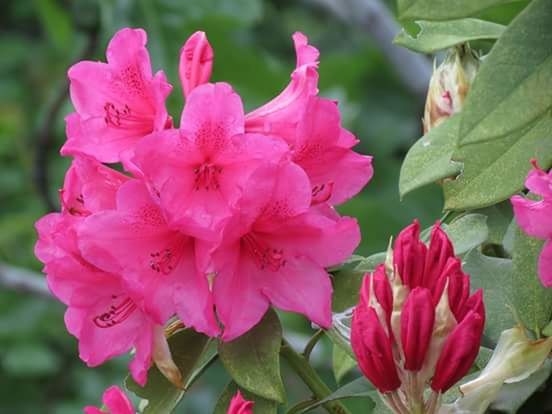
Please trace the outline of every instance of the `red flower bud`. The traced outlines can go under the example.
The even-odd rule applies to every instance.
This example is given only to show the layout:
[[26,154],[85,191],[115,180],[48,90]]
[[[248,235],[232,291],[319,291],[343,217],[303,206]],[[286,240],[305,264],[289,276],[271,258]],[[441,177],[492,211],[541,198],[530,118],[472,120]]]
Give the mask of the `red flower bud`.
[[389,319],[391,315],[393,304],[393,296],[391,288],[389,281],[385,272],[385,265],[380,263],[376,268],[371,277],[372,280],[374,293],[377,300],[385,312],[387,318]]
[[432,228],[429,248],[426,255],[424,272],[422,286],[431,288],[435,284],[445,268],[450,257],[454,257],[454,252],[453,247],[446,233],[441,229],[439,221]]
[[194,88],[209,81],[211,75],[214,55],[212,48],[207,39],[205,33],[201,31],[197,31],[189,38],[181,49],[180,53],[179,74],[185,98]]
[[481,337],[484,325],[484,317],[472,310],[471,310],[449,335],[446,340],[436,365],[435,372],[431,383],[431,387],[434,391],[444,393],[465,375],[466,375],[475,360],[479,351]]
[[253,414],[253,408],[254,402],[245,400],[241,394],[239,389],[232,399],[228,408],[227,414]]
[[406,370],[413,371],[417,371],[422,368],[431,339],[434,325],[435,315],[435,310],[432,301],[432,297],[429,289],[417,287],[411,291],[403,307],[401,315],[401,340],[405,361],[404,366]]
[[362,372],[373,384],[382,393],[393,391],[399,388],[401,384],[394,361],[392,350],[392,343],[381,324],[375,311],[372,307],[367,307],[360,303],[355,309],[353,316],[351,331],[351,344]]
[[449,260],[445,274],[448,278],[448,291],[447,289],[449,306],[457,321],[460,321],[466,313],[465,309],[465,305],[468,299],[470,292],[470,277],[462,271],[460,259],[454,258]]
[[414,223],[402,230],[395,241],[393,251],[393,263],[403,283],[411,288],[419,286],[423,283],[423,278],[427,248],[424,243],[420,241],[420,226],[418,221],[414,219]]

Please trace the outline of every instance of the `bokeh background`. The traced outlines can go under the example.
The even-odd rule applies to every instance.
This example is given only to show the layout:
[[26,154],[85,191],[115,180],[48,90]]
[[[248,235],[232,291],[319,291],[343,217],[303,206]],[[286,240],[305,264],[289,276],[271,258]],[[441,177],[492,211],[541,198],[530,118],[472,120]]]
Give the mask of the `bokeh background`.
[[[205,30],[215,51],[214,80],[230,82],[243,98],[246,109],[252,109],[275,95],[287,84],[295,59],[291,39],[293,31],[303,31],[320,50],[320,94],[339,100],[344,124],[360,138],[359,151],[374,156],[375,176],[363,193],[340,208],[343,213],[357,217],[362,227],[363,241],[357,253],[367,255],[385,250],[389,238],[417,216],[425,227],[441,216],[442,200],[438,187],[418,191],[404,200],[399,200],[397,184],[401,161],[409,147],[420,136],[425,90],[431,69],[430,58],[415,56],[391,44],[390,38],[400,30],[393,16],[394,2],[333,0],[100,0],[1,0],[0,8],[0,266],[0,414],[69,414],[81,412],[84,405],[99,403],[102,391],[110,384],[121,384],[126,372],[127,358],[120,358],[95,369],[89,369],[77,358],[77,342],[64,330],[62,305],[46,296],[6,286],[9,275],[29,279],[42,268],[32,254],[36,237],[33,224],[42,215],[58,208],[57,192],[70,161],[58,155],[58,151],[64,141],[64,118],[72,109],[67,94],[66,68],[80,59],[104,59],[105,45],[116,30],[126,26],[145,28],[149,36],[149,48],[155,70],[163,69],[174,87],[168,103],[170,113],[178,120],[183,101],[177,74],[178,52],[186,38],[196,30]],[[228,379],[221,366],[215,365],[191,390],[178,412],[197,413],[210,412]],[[303,319],[283,314],[288,334],[296,344],[306,341],[311,330]],[[314,361],[330,385],[335,384],[331,371],[330,347],[323,343],[314,355]],[[284,370],[290,401],[308,394],[296,378]],[[489,12],[495,21],[509,21],[513,10]],[[353,8],[363,3],[377,4],[365,16]]]

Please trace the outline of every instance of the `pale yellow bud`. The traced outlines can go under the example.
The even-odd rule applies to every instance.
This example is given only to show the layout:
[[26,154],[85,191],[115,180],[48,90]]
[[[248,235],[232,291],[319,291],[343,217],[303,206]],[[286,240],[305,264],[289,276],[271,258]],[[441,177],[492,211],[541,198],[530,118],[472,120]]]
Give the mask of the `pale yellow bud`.
[[466,45],[451,48],[445,59],[439,66],[435,68],[431,78],[425,105],[423,124],[424,134],[454,114],[460,111],[470,87],[474,79],[479,67],[479,60],[476,54]]

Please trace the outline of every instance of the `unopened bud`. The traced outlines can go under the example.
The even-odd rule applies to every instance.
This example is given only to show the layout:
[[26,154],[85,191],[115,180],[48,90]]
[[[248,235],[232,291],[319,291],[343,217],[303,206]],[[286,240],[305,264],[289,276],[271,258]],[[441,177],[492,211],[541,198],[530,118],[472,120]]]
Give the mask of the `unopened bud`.
[[424,134],[433,128],[437,126],[446,119],[461,110],[462,106],[479,67],[479,60],[476,54],[470,49],[468,45],[463,45],[451,49],[443,62],[435,69],[431,78],[425,105],[423,124]]
[[214,56],[212,48],[208,41],[204,32],[198,31],[189,37],[180,52],[179,73],[184,95],[186,98],[194,88],[209,81],[212,70]]

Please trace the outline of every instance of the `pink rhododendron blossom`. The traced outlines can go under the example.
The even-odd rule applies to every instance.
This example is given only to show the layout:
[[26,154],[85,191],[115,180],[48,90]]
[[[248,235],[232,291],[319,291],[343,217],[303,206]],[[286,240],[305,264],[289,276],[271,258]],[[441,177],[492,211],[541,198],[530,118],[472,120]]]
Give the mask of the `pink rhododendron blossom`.
[[[420,241],[420,224],[416,221],[400,233],[384,264],[379,265],[373,273],[365,276],[360,293],[360,300],[353,313],[351,332],[351,344],[362,372],[382,394],[388,406],[396,413],[418,412],[420,407],[434,406],[433,412],[437,412],[440,404],[440,396],[466,375],[478,354],[485,321],[485,313],[481,289],[470,295],[470,277],[462,271],[460,259],[454,256],[453,247],[448,237],[438,224],[432,228],[429,246]],[[431,387],[432,393],[423,392],[427,385]]]
[[142,310],[142,297],[133,293],[119,275],[96,266],[84,258],[79,247],[78,230],[89,215],[115,207],[115,196],[117,188],[127,180],[124,176],[92,160],[76,158],[68,172],[62,192],[63,209],[62,213],[52,213],[39,220],[36,225],[39,236],[35,249],[35,254],[45,265],[44,270],[50,290],[61,301],[68,306],[65,316],[65,321],[68,331],[79,339],[79,351],[81,359],[91,366],[96,366],[113,357],[128,352],[131,348],[136,347],[136,354],[130,366],[134,379],[141,384],[145,383],[147,370],[151,363],[151,357],[154,335],[155,321]]
[[197,268],[194,239],[168,226],[159,207],[152,199],[144,183],[138,180],[132,180],[122,185],[117,194],[116,209],[103,211],[87,217],[79,228],[79,245],[85,258],[98,267],[122,276],[135,294],[144,298],[145,309],[155,318],[158,323],[163,324],[176,312],[185,325],[193,327],[197,330],[213,336],[218,333],[218,326],[214,318],[212,299],[204,272]]
[[254,402],[250,401],[244,399],[240,391],[238,390],[235,395],[232,399],[228,408],[227,414],[253,414],[253,410]]
[[317,49],[308,43],[308,38],[303,34],[298,32],[293,35],[296,54],[296,68],[291,75],[291,81],[281,93],[269,102],[247,114],[245,118],[245,125],[246,131],[274,134],[278,135],[287,140],[293,140],[295,133],[295,128],[304,115],[309,97],[313,96],[318,94],[318,61],[319,53]]
[[208,41],[205,32],[197,31],[185,43],[180,52],[179,75],[183,90],[184,96],[187,97],[194,88],[209,81],[211,75],[214,57],[212,48]]
[[107,411],[91,406],[84,407],[84,414],[135,414],[136,412],[131,402],[122,390],[116,386],[111,386],[103,393],[102,402]]
[[552,287],[552,171],[548,172],[543,171],[534,161],[534,169],[529,172],[525,184],[528,189],[533,193],[541,197],[539,200],[534,200],[520,196],[513,196],[511,200],[514,210],[515,217],[518,224],[527,234],[533,237],[546,240],[546,242],[540,254],[538,264],[538,271],[540,279],[543,285],[547,287]]
[[333,205],[341,203],[355,195],[366,185],[373,175],[373,171],[371,162],[372,157],[359,154],[350,149],[359,142],[349,133],[341,128],[339,111],[335,102],[330,100],[311,96],[308,100],[306,111],[297,128],[294,141],[290,142],[292,154],[292,160],[303,168],[309,177],[312,187],[314,203],[327,202]]
[[287,163],[266,166],[257,170],[251,177],[234,215],[224,230],[222,242],[213,254],[214,269],[216,273],[214,284],[215,303],[219,319],[224,326],[223,340],[229,341],[247,331],[260,320],[271,304],[281,309],[301,313],[320,326],[327,328],[331,323],[331,283],[325,268],[339,263],[349,257],[360,241],[358,225],[354,219],[339,217],[331,207],[323,205],[310,209],[311,199],[310,183],[304,171],[294,164]]
[[150,136],[137,146],[134,162],[141,170],[154,193],[159,195],[161,206],[172,224],[197,237],[209,239],[217,237],[223,220],[231,215],[230,207],[239,199],[245,182],[249,176],[261,163],[280,158],[287,152],[287,147],[282,140],[257,134],[244,134],[244,117],[241,99],[227,83],[200,85],[190,94],[183,112],[180,130],[171,129]]
[[103,162],[116,162],[121,160],[122,154],[130,152],[137,141],[154,131],[162,130],[171,123],[165,108],[165,100],[172,88],[167,82],[163,71],[153,75],[149,55],[145,47],[147,40],[146,33],[141,29],[131,29],[125,28],[116,33],[109,43],[106,54],[108,63],[86,61],[82,61],[69,68],[70,91],[71,99],[76,111],[66,118],[68,140],[60,152],[64,155],[87,154]]

